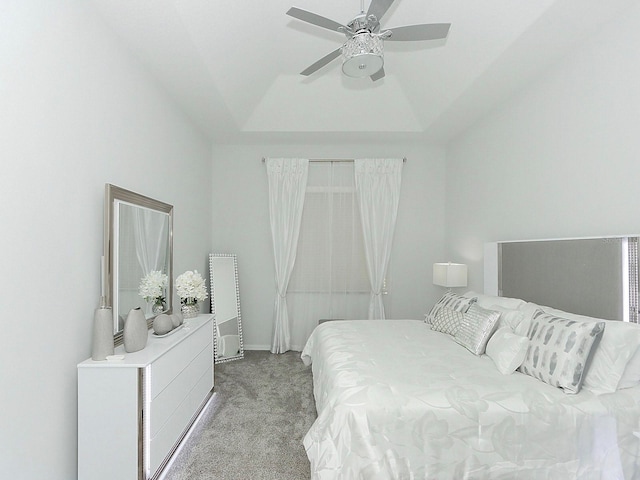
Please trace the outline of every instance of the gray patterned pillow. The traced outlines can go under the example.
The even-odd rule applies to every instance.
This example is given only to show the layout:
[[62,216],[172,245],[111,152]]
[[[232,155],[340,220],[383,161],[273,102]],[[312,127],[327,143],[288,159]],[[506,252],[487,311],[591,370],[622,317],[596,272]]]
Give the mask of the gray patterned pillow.
[[426,323],[431,324],[439,310],[444,307],[447,307],[455,311],[463,313],[467,311],[470,305],[476,302],[477,298],[467,298],[452,292],[446,292],[432,308],[430,312],[426,315],[425,320]]
[[482,355],[485,351],[486,345],[496,326],[501,312],[485,309],[473,303],[463,315],[463,319],[458,330],[455,335],[455,341],[463,346],[476,355]]
[[461,322],[462,322],[464,314],[448,307],[442,307],[437,312],[431,324],[431,329],[440,332],[451,335],[455,335],[459,328]]
[[565,393],[575,394],[580,391],[591,360],[605,329],[605,322],[579,322],[559,317],[537,310],[533,315],[528,334],[530,342],[526,357],[519,370],[552,386],[562,388]]

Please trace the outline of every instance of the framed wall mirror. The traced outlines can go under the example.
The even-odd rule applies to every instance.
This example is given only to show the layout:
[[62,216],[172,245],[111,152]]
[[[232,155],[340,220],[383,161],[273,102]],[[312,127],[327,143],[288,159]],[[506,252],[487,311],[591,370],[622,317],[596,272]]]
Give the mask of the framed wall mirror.
[[[158,312],[172,313],[173,281],[173,206],[110,184],[105,185],[105,220],[103,290],[107,305],[112,307],[114,340],[117,344],[121,343],[125,319],[132,308],[140,307],[145,313],[149,328]],[[160,272],[168,277],[164,293],[164,302],[161,309],[154,309],[152,304],[139,295],[140,281],[151,272]]]
[[215,362],[219,363],[236,359],[243,358],[243,346],[237,262],[237,256],[233,254],[209,254],[211,297],[211,311],[214,316],[215,331],[214,350]]

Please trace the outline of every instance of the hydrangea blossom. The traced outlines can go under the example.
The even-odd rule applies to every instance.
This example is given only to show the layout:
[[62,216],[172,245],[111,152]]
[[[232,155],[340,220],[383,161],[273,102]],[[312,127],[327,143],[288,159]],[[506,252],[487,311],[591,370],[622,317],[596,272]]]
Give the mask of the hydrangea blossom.
[[198,273],[197,269],[193,271],[187,271],[176,278],[176,290],[179,297],[180,297],[183,304],[194,304],[207,298],[207,293],[204,278]]
[[152,271],[145,275],[142,279],[139,286],[139,296],[143,297],[147,302],[155,301],[158,299],[164,299],[165,291],[168,284],[168,276],[160,271]]

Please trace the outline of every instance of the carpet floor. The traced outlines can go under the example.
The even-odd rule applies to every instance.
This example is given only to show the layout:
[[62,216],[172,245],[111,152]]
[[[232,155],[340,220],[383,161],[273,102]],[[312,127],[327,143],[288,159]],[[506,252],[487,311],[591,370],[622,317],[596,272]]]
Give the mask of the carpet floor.
[[245,359],[215,365],[215,398],[165,474],[165,480],[308,480],[310,476],[309,462],[302,444],[302,439],[316,418],[311,369],[302,363],[299,351],[276,355],[263,351],[245,351]]

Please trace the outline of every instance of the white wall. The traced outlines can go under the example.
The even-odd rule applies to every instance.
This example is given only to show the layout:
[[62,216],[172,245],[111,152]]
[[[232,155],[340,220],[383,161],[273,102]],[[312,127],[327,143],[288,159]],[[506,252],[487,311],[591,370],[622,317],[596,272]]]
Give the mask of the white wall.
[[0,321],[2,325],[2,345],[0,349],[0,477],[14,480],[27,479],[68,480],[76,477],[77,437],[76,364],[90,355],[92,315],[100,294],[99,265],[102,252],[104,183],[112,183],[175,205],[175,272],[197,267],[205,272],[210,240],[210,146],[147,75],[78,0],[4,1],[0,9],[0,158],[1,278]]
[[402,191],[392,255],[392,265],[388,276],[390,294],[384,298],[387,317],[392,318],[420,318],[441,292],[436,291],[431,281],[431,264],[444,259],[444,158],[442,149],[411,145],[375,145],[327,144],[323,145],[278,145],[214,146],[212,179],[214,204],[212,249],[219,253],[238,253],[241,304],[245,348],[267,348],[271,345],[274,296],[275,292],[273,259],[268,207],[268,192],[266,172],[262,157],[350,158],[381,157],[408,157],[403,170]]
[[481,290],[483,242],[498,240],[610,235],[640,232],[640,203],[636,200],[640,175],[640,48],[640,9],[637,5],[580,46],[568,57],[515,98],[452,143],[447,150],[447,237],[451,255],[470,264],[470,287]]

